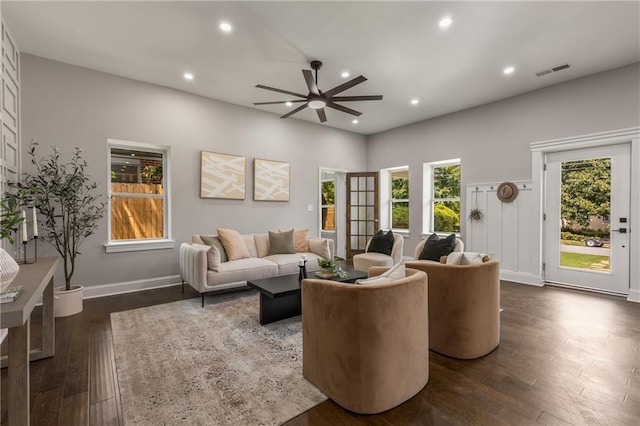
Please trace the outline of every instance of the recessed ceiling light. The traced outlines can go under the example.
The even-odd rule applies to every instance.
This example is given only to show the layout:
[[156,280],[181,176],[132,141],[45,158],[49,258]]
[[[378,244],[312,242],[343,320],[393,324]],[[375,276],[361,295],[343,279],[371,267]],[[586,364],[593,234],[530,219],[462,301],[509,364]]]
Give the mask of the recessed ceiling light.
[[352,122],[354,124],[358,124],[359,121],[357,119],[353,119]]
[[288,101],[284,104],[288,107],[290,107],[294,104],[292,102]]
[[417,99],[413,99],[410,101],[411,105],[417,105],[419,102],[419,100]]
[[189,72],[185,72],[183,75],[183,76],[185,79],[190,81],[194,79],[194,75],[193,74]]
[[341,74],[341,77],[344,78],[348,78],[350,75],[351,74],[347,71],[343,71]]
[[228,33],[232,31],[232,26],[229,22],[223,21],[219,23],[219,26],[220,30],[226,33]]
[[452,18],[448,17],[445,17],[441,19],[438,24],[440,28],[447,28],[451,25],[453,21]]
[[504,68],[503,73],[506,75],[512,74],[515,70],[516,69],[512,66],[507,66],[509,67]]

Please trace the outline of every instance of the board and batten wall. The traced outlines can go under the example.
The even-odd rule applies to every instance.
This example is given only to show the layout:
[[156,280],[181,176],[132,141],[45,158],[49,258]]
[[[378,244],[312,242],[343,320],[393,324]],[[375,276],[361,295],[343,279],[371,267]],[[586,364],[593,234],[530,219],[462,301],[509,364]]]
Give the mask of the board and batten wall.
[[[422,236],[422,223],[423,163],[461,158],[461,177],[463,190],[468,184],[499,182],[532,182],[532,157],[530,144],[534,142],[640,126],[640,62],[630,65],[562,83],[556,84],[517,96],[369,136],[368,165],[370,170],[408,165],[410,170],[410,234],[405,243],[405,254],[412,252]],[[536,269],[527,263],[526,267],[518,263],[518,271],[503,270],[519,282],[542,282],[540,237],[533,240],[521,238],[509,253],[530,253]],[[494,211],[485,214],[487,235],[503,237],[510,234],[514,221],[493,218]],[[470,235],[466,217],[461,219],[461,235],[466,244]],[[531,226],[540,228],[541,215],[535,214],[529,219],[518,214],[519,221],[532,220]],[[469,214],[471,201],[465,193],[461,201],[461,211]],[[538,200],[531,207],[531,212],[541,212]],[[636,158],[631,168],[640,168]]]
[[[312,235],[318,235],[318,170],[320,166],[356,171],[366,170],[366,136],[294,119],[282,120],[277,115],[218,101],[184,92],[53,61],[23,53],[22,58],[23,158],[31,140],[39,141],[39,154],[49,153],[52,145],[58,146],[65,155],[70,155],[74,146],[82,148],[92,178],[98,182],[100,193],[106,198],[108,181],[107,164],[107,138],[170,146],[171,236],[176,246],[171,249],[106,254],[104,245],[107,241],[107,217],[101,220],[97,231],[81,248],[74,283],[85,285],[85,296],[93,296],[159,286],[179,282],[178,250],[181,242],[190,241],[193,233],[215,233],[218,227],[234,228],[243,233],[306,227]],[[200,199],[200,150],[243,156],[247,157],[246,200]],[[290,162],[290,202],[253,201],[253,162],[255,158]]]
[[[536,199],[532,181],[513,182],[518,188],[518,197],[511,202],[503,202],[499,200],[496,193],[500,182],[489,183],[467,184],[466,193],[467,206],[465,218],[466,224],[465,251],[488,253],[492,257],[500,259],[501,267],[501,279],[536,285],[541,285],[538,262],[539,254],[535,252],[536,246],[530,243],[538,238],[536,227],[531,226],[537,219],[537,212],[535,207]],[[472,208],[478,208],[484,213],[480,220],[473,220],[468,217]]]

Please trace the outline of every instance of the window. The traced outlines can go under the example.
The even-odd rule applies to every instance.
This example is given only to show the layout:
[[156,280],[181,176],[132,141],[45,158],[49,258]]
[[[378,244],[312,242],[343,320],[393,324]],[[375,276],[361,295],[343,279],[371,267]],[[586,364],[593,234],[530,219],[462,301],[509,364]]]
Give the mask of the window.
[[322,231],[335,231],[335,186],[335,173],[323,171],[321,175],[321,198],[322,220]]
[[392,170],[390,174],[391,178],[391,199],[390,204],[391,228],[397,230],[409,230],[409,172],[408,168]]
[[426,233],[434,232],[447,233],[459,233],[460,229],[460,159],[456,159],[440,162],[424,164],[425,192],[425,197],[424,220],[423,228]]
[[168,148],[146,144],[122,141],[109,140],[109,167],[110,175],[108,216],[109,226],[109,237],[107,245],[107,252],[142,250],[174,247],[169,238],[169,225],[167,212],[169,211],[167,179],[168,171],[167,162]]

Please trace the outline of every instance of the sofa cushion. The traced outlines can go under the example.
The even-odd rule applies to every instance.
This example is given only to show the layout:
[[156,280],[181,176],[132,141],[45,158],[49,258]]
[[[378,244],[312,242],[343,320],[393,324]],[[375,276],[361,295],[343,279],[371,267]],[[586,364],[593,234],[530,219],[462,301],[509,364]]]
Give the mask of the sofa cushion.
[[302,229],[294,230],[293,236],[294,238],[294,248],[296,252],[300,252],[302,253],[309,252],[309,231],[307,227],[306,229]]
[[282,254],[295,254],[294,242],[293,237],[293,228],[292,230],[281,232],[273,232],[269,231],[269,255]]
[[435,233],[429,236],[419,257],[420,260],[430,260],[439,262],[441,256],[449,255],[453,250],[456,240],[455,234],[451,234],[445,238],[441,238]]
[[[295,254],[278,254],[266,256],[263,260],[268,260],[278,265],[278,275],[285,275],[298,274],[299,270],[299,261],[301,258],[301,253],[297,253]],[[321,257],[313,253],[304,253],[307,255],[306,272],[318,270],[317,260]]]
[[235,230],[223,228],[218,228],[217,231],[226,253],[229,260],[236,260],[250,257],[249,251],[242,236]]
[[374,234],[367,248],[367,253],[373,252],[385,254],[390,256],[393,248],[394,240],[394,236],[392,231],[388,231],[386,234],[383,230],[379,230],[378,232]]
[[275,263],[259,258],[246,258],[238,260],[227,262],[220,265],[218,272],[209,271],[207,274],[207,286],[210,287],[221,284],[251,280],[275,277],[278,273],[278,267]]
[[309,251],[318,255],[321,257],[331,257],[331,252],[329,242],[329,240],[322,238],[310,238],[308,241],[309,247]]
[[200,235],[201,239],[205,245],[214,246],[218,249],[220,258],[220,262],[227,262],[228,258],[225,250],[223,245],[218,236],[212,236]]

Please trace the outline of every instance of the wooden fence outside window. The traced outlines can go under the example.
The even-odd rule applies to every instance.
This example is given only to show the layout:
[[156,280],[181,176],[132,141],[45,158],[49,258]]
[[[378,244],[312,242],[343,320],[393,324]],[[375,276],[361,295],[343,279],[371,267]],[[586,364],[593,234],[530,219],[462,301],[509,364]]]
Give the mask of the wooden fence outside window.
[[111,183],[111,240],[147,239],[164,237],[164,213],[163,208],[164,200],[162,184]]

